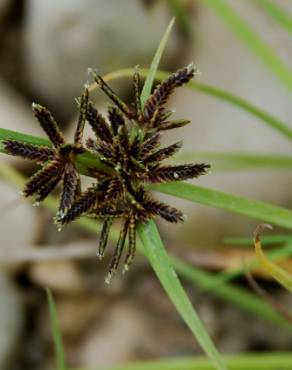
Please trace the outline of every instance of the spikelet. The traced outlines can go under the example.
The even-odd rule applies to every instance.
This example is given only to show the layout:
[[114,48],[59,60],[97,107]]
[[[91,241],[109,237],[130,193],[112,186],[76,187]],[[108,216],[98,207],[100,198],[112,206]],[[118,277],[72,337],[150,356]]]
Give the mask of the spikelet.
[[37,191],[37,194],[35,200],[35,205],[39,205],[40,203],[40,202],[44,201],[47,197],[56,187],[60,180],[58,175],[55,177],[54,177],[42,187]]
[[66,170],[66,172],[63,178],[63,184],[61,196],[60,205],[57,217],[64,217],[64,216],[72,206],[76,196],[77,190],[79,183],[79,176],[76,172],[72,166],[68,166]]
[[140,155],[141,159],[145,159],[155,148],[159,145],[161,136],[159,133],[155,133],[153,134],[141,144],[140,151]]
[[26,197],[30,196],[38,192],[39,189],[41,188],[55,177],[59,176],[60,164],[60,160],[56,159],[49,162],[40,170],[30,178],[28,182],[26,184],[23,192]]
[[38,104],[34,103],[32,105],[32,109],[34,114],[38,121],[39,121],[40,125],[47,135],[54,146],[56,148],[57,148],[65,144],[65,140],[63,135],[60,130],[54,118],[48,109]]
[[147,101],[144,108],[144,114],[145,120],[153,124],[156,118],[158,119],[159,113],[163,109],[171,94],[173,93],[174,89],[186,83],[194,77],[195,71],[194,65],[190,63],[190,65],[184,68],[179,70],[173,74],[160,84],[150,96]]
[[13,140],[6,140],[4,141],[3,142],[4,148],[7,153],[8,154],[21,157],[25,159],[34,160],[41,163],[47,161],[52,158],[54,154],[54,150],[48,147],[44,146],[38,146],[30,144],[28,144]]
[[112,101],[128,118],[132,118],[132,113],[131,111],[128,107],[114,92],[106,83],[102,78],[101,76],[95,74],[94,77],[95,81],[97,84],[101,89]]
[[60,226],[61,225],[67,224],[79,218],[80,216],[89,212],[96,206],[99,200],[101,200],[101,196],[100,192],[97,191],[97,187],[96,185],[89,188],[83,193],[78,197],[78,198],[73,204],[66,214],[61,216],[57,217],[57,222]]
[[158,131],[162,131],[174,129],[182,127],[190,123],[190,122],[191,121],[182,119],[183,120],[165,121],[160,123],[155,126],[156,127]]
[[87,118],[88,104],[88,88],[86,87],[80,99],[79,114],[77,125],[74,137],[74,144],[76,145],[80,145],[82,144],[82,140],[84,129],[85,122]]
[[111,125],[112,131],[114,136],[117,136],[119,131],[119,128],[125,126],[125,120],[123,116],[119,110],[114,106],[111,106],[108,111],[108,117]]
[[139,68],[140,67],[136,66],[135,71],[133,75],[133,83],[134,101],[134,106],[138,116],[140,115],[142,111],[141,106],[141,101],[140,97],[141,93],[141,84],[140,77]]
[[93,106],[92,103],[89,103],[88,108],[87,115],[86,117],[89,124],[93,130],[97,138],[107,143],[112,143],[112,135],[110,131],[110,129],[104,117],[100,114],[98,112]]
[[100,240],[97,254],[98,258],[102,259],[104,256],[105,251],[108,241],[109,234],[113,221],[113,217],[110,217],[106,216],[105,220],[104,220],[100,236]]
[[155,166],[149,171],[148,176],[148,181],[152,183],[162,183],[176,181],[180,181],[195,178],[205,174],[210,167],[208,164],[201,163],[203,164],[189,164],[174,166]]
[[182,141],[161,149],[151,154],[144,159],[144,163],[160,162],[174,155],[182,146]]
[[129,219],[126,219],[123,226],[121,231],[120,232],[119,238],[116,247],[111,261],[109,267],[109,271],[107,276],[105,280],[107,284],[111,282],[110,281],[114,273],[115,274],[116,273],[121,257],[125,244],[126,239],[129,228]]

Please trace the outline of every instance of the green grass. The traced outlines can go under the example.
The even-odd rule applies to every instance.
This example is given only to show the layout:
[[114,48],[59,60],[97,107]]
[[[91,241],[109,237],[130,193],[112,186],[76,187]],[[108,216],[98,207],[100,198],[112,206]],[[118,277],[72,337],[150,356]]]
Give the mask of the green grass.
[[144,247],[146,255],[159,280],[169,297],[181,316],[192,332],[205,352],[209,357],[213,364],[218,369],[226,369],[224,363],[214,345],[208,335],[199,317],[193,307],[180,282],[174,269],[167,253],[161,240],[155,222],[151,221],[144,225],[140,225],[138,231]]
[[51,324],[53,340],[55,349],[57,365],[57,370],[65,370],[67,369],[65,361],[65,357],[61,333],[58,320],[56,308],[53,296],[50,290],[46,288],[49,309],[50,313]]
[[155,80],[156,75],[160,61],[165,48],[166,48],[167,42],[174,24],[175,19],[173,18],[169,24],[165,32],[162,37],[151,64],[148,73],[147,73],[145,82],[142,90],[140,100],[141,98],[141,105],[143,108],[147,100],[151,93],[154,80]]
[[[224,356],[225,361],[230,370],[292,370],[292,353],[271,352],[273,353],[257,354],[240,354]],[[76,370],[212,370],[212,366],[203,357],[196,357],[192,358],[176,358],[164,360],[148,361],[141,363],[131,364],[106,368],[84,369],[86,368],[73,369]]]

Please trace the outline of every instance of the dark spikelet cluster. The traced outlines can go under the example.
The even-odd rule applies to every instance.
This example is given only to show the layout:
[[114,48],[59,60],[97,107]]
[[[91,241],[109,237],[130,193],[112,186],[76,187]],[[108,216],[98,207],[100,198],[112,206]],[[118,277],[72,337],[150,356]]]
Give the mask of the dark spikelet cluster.
[[32,104],[33,113],[42,128],[47,135],[51,143],[51,146],[39,146],[25,143],[13,140],[7,140],[3,142],[5,150],[8,154],[36,161],[41,165],[41,169],[29,179],[23,191],[24,197],[35,196],[36,205],[47,197],[56,187],[60,182],[62,185],[62,189],[59,209],[57,217],[63,217],[71,207],[81,191],[80,180],[80,176],[75,167],[75,159],[77,155],[85,151],[81,141],[87,113],[88,105],[88,90],[86,87],[80,99],[79,110],[79,116],[73,144],[66,144],[64,137],[57,124],[56,121],[48,109],[38,104]]
[[195,70],[192,64],[173,74],[156,88],[142,108],[140,100],[140,77],[137,69],[133,77],[133,87],[134,103],[128,106],[120,99],[99,75],[94,74],[94,79],[98,86],[108,97],[112,101],[113,105],[109,107],[107,120],[96,109],[89,101],[86,119],[95,134],[95,139],[89,138],[86,144],[88,148],[100,161],[111,169],[107,174],[96,168],[88,169],[90,175],[96,178],[96,183],[89,189],[82,193],[65,215],[59,218],[59,226],[67,224],[83,215],[87,215],[103,221],[98,254],[101,259],[104,255],[111,226],[116,218],[121,219],[122,223],[120,234],[109,268],[107,279],[108,283],[117,269],[127,241],[127,251],[124,262],[124,272],[128,269],[133,260],[136,248],[136,230],[138,222],[145,223],[156,215],[173,224],[183,220],[182,212],[152,198],[145,186],[148,183],[158,183],[191,179],[206,173],[209,168],[208,164],[188,164],[176,166],[163,165],[162,161],[171,157],[182,147],[182,141],[164,148],[160,148],[161,131],[177,128],[187,124],[188,120],[171,121],[170,117],[172,112],[166,109],[166,104],[173,91],[178,87],[186,83],[194,76]]
[[[43,166],[28,182],[24,190],[25,196],[36,195],[38,201],[44,200],[61,180],[62,186],[60,207],[55,220],[59,229],[84,215],[103,221],[97,257],[102,258],[105,253],[112,224],[117,218],[121,223],[120,234],[110,264],[106,280],[108,283],[118,267],[126,245],[127,249],[124,259],[124,271],[128,270],[134,258],[136,247],[136,231],[138,223],[145,223],[154,217],[158,216],[171,223],[183,222],[183,215],[181,211],[154,199],[147,189],[146,184],[180,181],[196,178],[206,173],[209,168],[209,164],[186,164],[173,166],[163,164],[163,161],[174,155],[182,146],[182,142],[178,142],[166,147],[161,148],[160,144],[163,131],[181,127],[190,122],[186,120],[170,120],[172,112],[166,108],[166,103],[176,88],[188,82],[194,76],[195,70],[193,64],[177,71],[155,88],[143,107],[140,100],[141,90],[140,76],[137,68],[133,77],[133,104],[127,105],[122,101],[99,75],[93,73],[94,81],[113,103],[109,108],[107,117],[102,116],[88,97],[88,92],[86,88],[79,101],[79,117],[73,144],[67,144],[54,119],[48,110],[38,105],[33,105],[33,112],[52,143],[52,147],[25,144],[9,140],[4,143],[7,153],[36,161]],[[80,176],[75,167],[76,156],[86,150],[82,145],[82,136],[85,122],[88,122],[96,137],[87,139],[86,148],[108,169],[104,171],[97,167],[87,168],[87,173],[96,180],[88,189],[81,191]]]

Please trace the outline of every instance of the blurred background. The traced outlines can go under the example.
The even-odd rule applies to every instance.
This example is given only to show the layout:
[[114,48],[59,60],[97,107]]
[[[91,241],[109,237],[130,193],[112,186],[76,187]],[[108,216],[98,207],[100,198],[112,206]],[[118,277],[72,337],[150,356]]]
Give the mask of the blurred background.
[[[87,67],[97,68],[100,74],[135,66],[148,67],[164,30],[172,16],[178,17],[160,67],[171,72],[193,61],[201,72],[196,80],[221,88],[246,99],[284,121],[290,122],[292,114],[291,95],[272,73],[245,47],[213,10],[202,1],[188,0],[175,1],[159,0],[0,0],[0,127],[35,135],[44,135],[31,114],[31,102],[35,101],[49,107],[68,136],[72,135],[77,109],[74,101],[88,77]],[[144,257],[138,256],[129,274],[115,277],[110,286],[103,284],[108,261],[98,262],[95,255],[99,237],[71,225],[58,234],[52,222],[52,213],[44,208],[37,209],[20,197],[16,188],[7,177],[4,170],[0,170],[0,368],[10,370],[43,370],[55,368],[48,309],[43,287],[50,287],[55,295],[60,323],[65,343],[67,361],[71,367],[96,368],[138,360],[195,355],[201,352],[169,301]],[[176,111],[177,117],[190,119],[192,123],[186,127],[167,134],[167,143],[184,140],[183,151],[208,152],[286,154],[290,152],[289,142],[255,118],[213,97],[184,88],[177,91],[170,104]],[[243,256],[253,251],[224,245],[223,238],[250,236],[258,222],[222,211],[169,198],[170,203],[183,209],[188,217],[186,224],[171,227],[159,221],[162,236],[169,250],[194,265],[212,272],[225,270],[241,264]],[[224,352],[287,350],[292,349],[292,334],[257,316],[188,282],[184,282],[190,295],[218,349]],[[276,169],[233,169],[215,164],[211,174],[197,180],[196,184],[273,203],[287,208],[291,207],[291,171]],[[239,14],[286,63],[292,67],[292,38],[254,1],[229,1]],[[36,169],[32,165],[1,154],[1,168],[10,164],[27,176]],[[266,279],[265,283],[283,304],[292,307],[291,297]],[[126,100],[129,94],[129,81],[122,79],[110,84]],[[292,13],[292,2],[283,0],[277,2],[288,15]],[[96,104],[102,111],[108,103],[101,94],[96,94]],[[243,277],[233,283],[244,289],[252,290]],[[209,161],[209,157],[201,153],[198,158]]]

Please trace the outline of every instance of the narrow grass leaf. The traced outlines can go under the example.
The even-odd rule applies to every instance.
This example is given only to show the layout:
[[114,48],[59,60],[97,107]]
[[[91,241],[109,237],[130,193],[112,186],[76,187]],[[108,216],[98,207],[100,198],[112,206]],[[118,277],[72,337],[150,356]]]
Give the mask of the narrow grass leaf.
[[292,91],[292,71],[266,43],[261,38],[257,33],[225,0],[205,0],[200,3],[207,5],[215,11],[217,15],[221,17],[223,20],[238,37],[263,64],[272,72],[285,87]]
[[160,61],[161,58],[165,48],[175,20],[174,17],[169,24],[163,36],[162,37],[151,64],[151,65],[147,74],[145,82],[142,90],[140,100],[141,98],[141,104],[143,108],[145,104],[149,96],[150,96],[153,84]]
[[168,183],[151,186],[152,190],[161,192],[194,202],[226,210],[253,218],[280,226],[286,227],[292,229],[292,211],[287,209],[271,205],[270,204],[218,191],[183,182],[179,182],[177,183]]
[[155,222],[151,221],[144,225],[140,225],[138,229],[139,235],[143,244],[146,254],[154,270],[166,292],[183,319],[199,342],[201,346],[212,362],[215,368],[222,370],[226,368],[221,358],[209,336],[196,312],[191,303],[182,286],[170,261],[167,253],[160,238]]
[[200,269],[194,266],[191,266],[182,260],[172,257],[171,260],[175,269],[180,275],[193,283],[204,291],[209,291],[210,289],[213,295],[240,308],[240,309],[253,314],[261,318],[272,322],[282,327],[292,331],[292,325],[289,323],[277,313],[261,299],[250,293],[246,290],[229,283],[226,283],[220,286],[220,289],[214,289],[220,281],[216,276]]
[[57,362],[57,369],[60,370],[66,370],[65,359],[64,350],[63,346],[61,333],[60,329],[57,315],[56,308],[53,296],[50,290],[47,288],[46,290],[50,314],[52,331],[55,350]]
[[292,16],[287,10],[282,8],[277,2],[278,1],[270,0],[251,0],[254,4],[258,5],[270,16],[279,24],[282,28],[290,33],[292,33]]
[[[268,352],[270,353],[258,354],[253,354],[249,353],[245,354],[225,355],[224,358],[228,367],[232,370],[292,370],[292,355],[288,352],[284,353],[278,352]],[[124,365],[120,365],[109,368],[87,368],[73,369],[76,370],[212,370],[213,368],[206,358],[196,357],[190,358],[173,358],[164,360],[148,361]]]
[[186,161],[201,160],[211,164],[212,172],[227,171],[237,171],[261,169],[283,170],[292,168],[292,156],[272,154],[268,153],[263,154],[255,153],[222,152],[183,152],[176,155],[171,161]]

